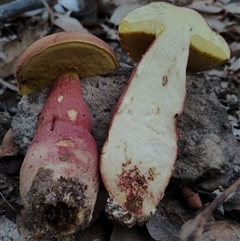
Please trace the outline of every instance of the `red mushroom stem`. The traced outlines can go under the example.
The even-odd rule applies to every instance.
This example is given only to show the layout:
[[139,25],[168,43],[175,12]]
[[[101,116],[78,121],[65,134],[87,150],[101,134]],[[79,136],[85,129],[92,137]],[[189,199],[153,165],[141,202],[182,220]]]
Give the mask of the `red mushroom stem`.
[[20,189],[22,202],[29,214],[28,222],[31,226],[33,236],[37,233],[41,232],[41,238],[48,238],[60,235],[68,235],[86,227],[91,220],[99,185],[98,168],[98,153],[96,144],[94,139],[90,133],[92,125],[90,113],[84,100],[82,94],[80,82],[77,74],[70,72],[59,77],[52,86],[49,95],[41,113],[36,133],[27,153],[21,169],[20,178]]
[[70,72],[60,76],[54,83],[49,94],[48,99],[45,104],[40,117],[38,127],[35,136],[40,132],[44,131],[49,131],[54,129],[54,123],[59,121],[69,124],[73,125],[78,126],[87,130],[90,132],[92,127],[91,118],[88,108],[83,98],[82,93],[80,81],[78,75]]

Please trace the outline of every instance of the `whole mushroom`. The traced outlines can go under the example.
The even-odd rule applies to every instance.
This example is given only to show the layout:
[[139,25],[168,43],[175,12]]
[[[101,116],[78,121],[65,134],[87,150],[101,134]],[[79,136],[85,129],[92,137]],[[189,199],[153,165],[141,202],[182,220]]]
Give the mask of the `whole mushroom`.
[[118,67],[118,62],[114,53],[106,43],[91,34],[76,32],[61,32],[44,37],[33,44],[21,55],[16,67],[16,74],[20,94],[25,95],[46,87],[51,86],[49,94],[40,116],[37,129],[32,142],[28,149],[20,171],[20,194],[23,205],[28,215],[27,221],[32,237],[47,238],[69,235],[87,227],[90,223],[97,196],[99,184],[99,160],[97,148],[95,141],[91,134],[92,123],[88,108],[83,98],[79,78],[109,73]]
[[120,23],[119,28],[120,41],[125,50],[134,60],[139,62],[132,75],[124,92],[118,102],[109,130],[108,137],[103,147],[100,159],[100,169],[103,182],[110,196],[106,207],[106,211],[110,218],[130,227],[136,224],[142,224],[150,218],[162,197],[173,172],[178,149],[177,144],[178,134],[176,126],[176,121],[183,111],[186,92],[186,69],[193,71],[200,71],[212,68],[221,64],[228,60],[230,56],[229,47],[222,37],[210,29],[202,16],[193,10],[183,7],[179,7],[163,2],[156,2],[136,9],[127,14]]

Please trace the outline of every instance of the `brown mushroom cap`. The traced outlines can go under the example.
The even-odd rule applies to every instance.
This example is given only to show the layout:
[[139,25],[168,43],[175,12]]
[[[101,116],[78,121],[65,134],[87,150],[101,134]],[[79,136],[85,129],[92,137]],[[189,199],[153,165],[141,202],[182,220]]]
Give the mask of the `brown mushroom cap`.
[[161,38],[161,34],[165,31],[171,29],[171,31],[179,27],[179,23],[184,24],[191,27],[190,40],[190,49],[188,63],[188,71],[200,71],[210,69],[219,65],[230,59],[230,51],[228,46],[224,39],[217,33],[211,30],[202,16],[194,10],[183,7],[178,7],[165,2],[155,2],[133,10],[124,17],[120,23],[119,28],[120,43],[132,59],[137,62],[140,60],[151,44],[156,38]]
[[16,74],[20,95],[25,95],[50,86],[57,77],[69,71],[73,71],[77,73],[80,78],[106,74],[118,68],[118,61],[116,56],[112,49],[102,40],[88,33],[74,32],[62,32],[54,34],[42,38],[31,45],[21,56],[16,66]]

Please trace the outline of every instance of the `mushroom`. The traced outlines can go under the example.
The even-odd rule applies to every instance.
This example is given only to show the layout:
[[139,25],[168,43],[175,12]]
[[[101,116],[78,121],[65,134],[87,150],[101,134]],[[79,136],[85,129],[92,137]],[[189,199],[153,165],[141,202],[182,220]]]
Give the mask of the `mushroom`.
[[177,144],[178,134],[176,126],[176,121],[183,111],[186,92],[186,68],[192,71],[200,71],[212,68],[221,64],[228,60],[230,56],[229,47],[222,37],[210,29],[202,16],[193,10],[183,7],[179,7],[163,2],[155,2],[136,9],[128,13],[121,21],[119,27],[120,42],[130,56],[136,61],[140,60],[132,74],[125,90],[118,102],[109,130],[108,136],[101,153],[100,160],[100,169],[103,182],[110,196],[107,202],[106,211],[110,218],[130,227],[136,224],[142,224],[150,218],[163,196],[172,174],[177,156]]
[[96,143],[91,134],[92,123],[88,108],[83,98],[79,78],[109,73],[118,67],[118,61],[112,49],[104,42],[91,34],[76,32],[61,32],[44,37],[33,44],[21,55],[16,67],[16,75],[18,82],[19,92],[22,96],[52,85],[49,94],[40,116],[36,132],[27,152],[20,171],[20,196],[24,207],[28,214],[28,225],[33,237],[48,238],[69,235],[88,226],[91,220],[99,185],[99,158]]

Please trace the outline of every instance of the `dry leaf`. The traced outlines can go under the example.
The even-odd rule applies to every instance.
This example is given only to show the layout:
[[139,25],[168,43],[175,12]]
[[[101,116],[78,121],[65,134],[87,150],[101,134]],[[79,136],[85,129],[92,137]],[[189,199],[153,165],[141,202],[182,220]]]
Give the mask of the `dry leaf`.
[[195,0],[176,0],[175,3],[177,5],[181,6],[185,6],[190,4]]
[[231,3],[225,6],[224,5],[224,9],[230,13],[235,14],[240,14],[240,3],[239,2],[237,3]]
[[237,59],[228,67],[227,68],[228,71],[231,71],[235,72],[239,70],[240,70],[240,58]]
[[33,17],[43,13],[44,9],[40,8],[41,9],[37,9],[26,12],[25,13],[20,16],[22,16],[27,18],[28,17]]
[[147,1],[141,0],[113,0],[113,3],[117,6],[119,6],[125,4],[142,4],[142,5],[147,3]]
[[[239,126],[238,119],[235,117],[231,115],[228,115],[229,120],[231,124],[233,127],[237,127]],[[238,158],[240,161],[240,148],[236,148],[237,151],[236,152],[234,161],[236,161]],[[238,144],[236,145],[240,145],[238,141],[236,143]]]
[[240,140],[240,130],[235,128],[233,128],[233,134],[237,140]]
[[118,6],[114,11],[110,19],[110,22],[116,25],[119,25],[120,22],[125,15],[130,11],[143,5],[144,4],[134,3],[125,3],[123,4]]
[[240,43],[238,42],[233,42],[230,44],[230,48],[233,56],[240,57]]
[[[208,5],[210,5],[214,3],[216,1],[214,0],[204,0],[204,2]],[[193,0],[195,1],[197,0]]]
[[207,223],[204,229],[204,230],[201,241],[202,240],[203,241],[209,240],[220,241],[236,241],[240,240],[240,227],[239,223],[232,223],[224,221],[214,221],[216,222]]
[[55,16],[57,17],[56,19],[55,17],[54,24],[60,28],[65,31],[73,31],[88,32],[88,30],[84,28],[80,22],[76,19],[69,16],[56,13]]
[[0,78],[0,83],[2,86],[6,86],[5,87],[17,92],[18,92],[18,87],[8,82],[3,80],[3,79]]
[[207,74],[211,76],[217,76],[215,77],[225,78],[227,75],[224,71],[216,69],[214,69],[207,72]]
[[217,0],[220,2],[224,4],[228,4],[231,0]]
[[118,40],[118,34],[117,30],[111,29],[113,28],[110,28],[106,25],[105,24],[101,24],[101,26],[104,30],[107,35],[108,39],[114,40]]
[[172,220],[170,216],[163,206],[159,205],[157,210],[155,213],[147,223],[146,226],[151,237],[158,241],[159,240],[175,241],[178,240],[178,235],[181,225],[181,224],[176,222]]
[[200,12],[211,13],[219,13],[224,9],[221,7],[211,5],[207,5],[205,1],[194,1],[192,4],[188,5],[188,7],[196,10]]
[[0,158],[6,156],[13,156],[17,155],[19,151],[19,147],[14,143],[12,136],[12,131],[10,128],[5,135],[4,137],[0,151]]
[[44,24],[46,23],[39,23],[36,25],[27,27],[18,37],[13,40],[10,41],[4,45],[2,50],[5,57],[4,59],[0,59],[0,70],[1,68],[0,74],[0,78],[4,79],[14,73],[16,63],[19,57],[23,52],[26,48],[38,39],[42,37],[43,34],[45,29]]
[[84,2],[86,1],[82,0],[58,0],[58,3],[64,7],[69,10],[78,12],[79,11],[84,7]]
[[230,19],[226,18],[222,21],[217,20],[219,19],[213,18],[213,17],[209,15],[205,15],[204,17],[207,22],[212,29],[219,33],[225,32],[227,27],[228,27],[229,21],[229,20]]

